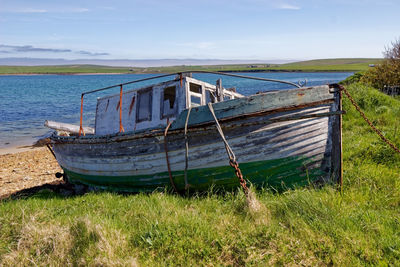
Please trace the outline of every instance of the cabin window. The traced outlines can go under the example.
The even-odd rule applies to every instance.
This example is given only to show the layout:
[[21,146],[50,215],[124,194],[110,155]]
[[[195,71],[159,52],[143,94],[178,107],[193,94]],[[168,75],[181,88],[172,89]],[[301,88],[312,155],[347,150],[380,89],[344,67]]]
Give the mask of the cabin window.
[[191,101],[191,106],[193,107],[200,106],[201,104],[201,98],[196,96],[194,96],[192,95],[190,99]]
[[193,107],[200,106],[201,104],[202,93],[202,89],[201,85],[192,83],[189,83],[190,106]]
[[161,107],[162,111],[161,113],[162,115],[161,117],[162,119],[168,117],[175,114],[175,110],[176,94],[176,86],[172,86],[164,89],[164,90]]
[[190,91],[196,93],[201,94],[202,92],[201,87],[202,86],[197,84],[191,83],[189,84],[190,90]]
[[137,111],[136,122],[148,121],[151,120],[152,112],[152,92],[151,88],[146,90],[138,91],[137,96],[138,100],[137,105]]

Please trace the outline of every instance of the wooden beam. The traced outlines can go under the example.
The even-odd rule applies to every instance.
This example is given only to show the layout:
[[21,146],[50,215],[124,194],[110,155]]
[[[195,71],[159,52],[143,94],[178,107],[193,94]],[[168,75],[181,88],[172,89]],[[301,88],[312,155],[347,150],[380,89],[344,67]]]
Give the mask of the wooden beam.
[[[335,101],[334,94],[329,91],[330,90],[328,85],[296,89],[282,90],[266,93],[251,96],[237,99],[234,101],[226,101],[215,103],[213,107],[216,115],[219,120],[242,115],[251,114],[257,112],[264,112],[282,109],[289,109],[304,106],[314,106],[318,104],[328,103],[332,103]],[[213,120],[211,113],[208,110],[208,106],[201,106],[193,109],[188,123],[189,126],[205,123]],[[170,130],[173,130],[183,128],[185,124],[187,114],[187,110],[184,110],[171,125]]]
[[[79,134],[79,129],[81,128],[77,125],[52,121],[46,120],[44,124],[46,127],[59,131],[64,131],[75,134]],[[93,134],[95,133],[95,129],[90,127],[83,127],[84,132],[87,134]]]
[[222,81],[223,80],[219,79],[216,82],[216,90],[217,98],[218,102],[222,102],[224,100],[223,89],[222,85]]

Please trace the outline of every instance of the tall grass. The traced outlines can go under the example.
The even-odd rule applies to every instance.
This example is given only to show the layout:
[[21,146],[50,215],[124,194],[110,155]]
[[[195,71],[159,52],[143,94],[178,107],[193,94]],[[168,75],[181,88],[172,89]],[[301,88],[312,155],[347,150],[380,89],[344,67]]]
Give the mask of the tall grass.
[[[400,157],[390,150],[369,128],[348,101],[344,100],[344,109],[348,111],[344,118],[344,189],[342,194],[330,185],[319,189],[301,188],[278,194],[267,191],[257,192],[257,197],[266,210],[255,213],[248,209],[244,195],[241,191],[221,194],[208,193],[187,198],[163,193],[125,195],[103,192],[65,198],[52,192],[44,191],[26,199],[6,200],[0,203],[0,265],[141,265],[145,266],[182,265],[227,265],[231,266],[250,265],[400,265]],[[365,112],[390,140],[400,146],[399,129],[400,102],[362,84],[351,84],[348,88]]]

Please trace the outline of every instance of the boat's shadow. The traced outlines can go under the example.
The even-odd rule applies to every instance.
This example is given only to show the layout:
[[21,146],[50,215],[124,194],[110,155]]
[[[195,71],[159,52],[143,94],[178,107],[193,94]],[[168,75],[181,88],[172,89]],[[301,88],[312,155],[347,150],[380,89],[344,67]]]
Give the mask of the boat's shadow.
[[59,197],[63,198],[64,197],[69,197],[73,196],[78,195],[75,191],[73,185],[66,183],[62,181],[55,181],[53,182],[44,184],[37,186],[32,187],[23,189],[15,192],[11,194],[0,197],[0,200],[13,199],[21,199],[28,198],[33,196],[41,198],[46,198]]
[[[131,195],[140,194],[140,193],[127,192],[109,191],[102,190],[90,188],[86,186],[82,185],[74,185],[60,180],[20,190],[8,195],[1,196],[0,200],[10,200],[25,199],[33,197],[42,199],[61,198],[69,198],[84,195],[90,192],[94,193],[111,192],[115,194],[127,196]],[[179,196],[185,198],[191,198],[206,197],[211,194],[212,195],[224,195],[229,192],[231,193],[235,192],[236,194],[240,189],[238,186],[237,190],[231,190],[217,189],[211,187],[209,190],[200,192],[196,191],[192,192],[175,192],[171,189],[164,189],[156,190],[152,192],[148,192],[144,194],[162,193]]]

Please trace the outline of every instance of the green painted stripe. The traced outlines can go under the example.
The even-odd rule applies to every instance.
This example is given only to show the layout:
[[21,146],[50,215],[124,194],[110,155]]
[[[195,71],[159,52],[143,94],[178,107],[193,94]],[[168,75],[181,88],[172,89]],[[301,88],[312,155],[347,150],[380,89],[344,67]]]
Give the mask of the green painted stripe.
[[[252,162],[240,164],[240,167],[246,180],[258,187],[271,187],[277,190],[282,190],[299,186],[303,186],[313,182],[323,177],[329,177],[329,173],[323,172],[318,168],[319,164],[315,167],[306,169],[308,165],[313,162],[313,158],[297,157],[289,157],[281,159]],[[170,188],[169,176],[168,172],[157,173],[152,175],[128,176],[99,176],[80,174],[64,169],[71,183],[84,184],[114,191],[137,192],[150,192],[162,188]],[[238,179],[235,175],[233,168],[228,165],[226,166],[188,170],[188,181],[192,190],[202,191],[207,189],[211,186],[231,190],[239,186]],[[172,174],[178,190],[184,190],[184,171],[173,171]]]

